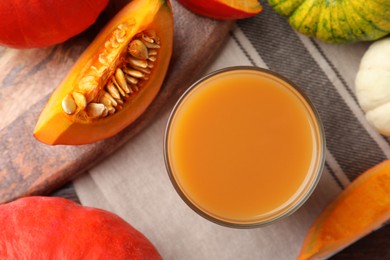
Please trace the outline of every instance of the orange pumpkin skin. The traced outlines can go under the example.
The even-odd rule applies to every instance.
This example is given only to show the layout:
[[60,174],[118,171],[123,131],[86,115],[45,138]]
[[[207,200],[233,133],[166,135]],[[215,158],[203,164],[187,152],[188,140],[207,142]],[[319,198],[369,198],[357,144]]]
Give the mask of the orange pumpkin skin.
[[[166,74],[172,53],[173,41],[173,18],[171,6],[169,1],[161,0],[133,0],[118,13],[103,29],[95,39],[83,53],[66,77],[53,93],[45,107],[41,113],[34,131],[35,138],[41,142],[52,145],[60,144],[71,145],[76,145],[93,143],[110,137],[116,134],[125,128],[137,119],[147,108],[158,94]],[[106,45],[107,40],[113,35],[117,27],[124,23],[131,24],[127,37],[130,38],[138,33],[147,30],[153,30],[161,38],[161,45],[151,74],[144,87],[128,102],[124,106],[121,110],[110,116],[102,119],[94,120],[81,120],[64,113],[61,103],[64,98],[84,76],[85,71],[99,63],[99,58]],[[115,69],[111,68],[106,71],[99,80],[103,82],[111,75],[115,73]],[[127,42],[123,42],[120,48],[125,50]],[[117,58],[114,63],[120,62],[120,58]]]
[[26,197],[0,206],[0,222],[2,229],[0,233],[0,259],[114,259],[118,260],[137,259],[162,259],[156,249],[146,237],[121,218],[112,213],[99,209],[81,206],[67,199],[52,197]]
[[196,14],[216,19],[225,20],[230,20],[247,18],[255,15],[260,12],[261,12],[262,8],[260,3],[247,10],[243,10],[229,5],[228,2],[230,1],[220,0],[178,0],[182,5]]
[[95,22],[98,16],[110,0],[52,0],[48,1],[40,0],[0,0],[0,15],[1,19],[0,26],[0,45],[16,48],[38,48],[50,46],[64,41],[82,32]]

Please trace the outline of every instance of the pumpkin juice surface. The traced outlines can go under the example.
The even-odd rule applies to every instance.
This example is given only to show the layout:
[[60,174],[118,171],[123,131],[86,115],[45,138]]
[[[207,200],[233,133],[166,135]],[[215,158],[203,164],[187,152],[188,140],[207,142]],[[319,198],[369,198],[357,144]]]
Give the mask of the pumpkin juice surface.
[[268,223],[292,212],[304,202],[315,187],[322,169],[324,149],[323,131],[315,111],[308,101],[295,87],[268,71],[249,67],[239,67],[215,73],[198,82],[185,93],[174,109],[168,124],[165,143],[165,158],[170,177],[177,191],[188,205],[204,217],[219,224],[236,227],[248,227]]

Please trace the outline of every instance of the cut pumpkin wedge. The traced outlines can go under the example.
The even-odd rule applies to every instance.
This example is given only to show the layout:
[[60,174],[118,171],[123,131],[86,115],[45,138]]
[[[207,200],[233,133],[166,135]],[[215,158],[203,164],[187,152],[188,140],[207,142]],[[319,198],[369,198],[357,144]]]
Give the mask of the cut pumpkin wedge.
[[173,37],[173,17],[169,1],[163,0],[134,0],[128,4],[108,23],[80,57],[68,74],[53,93],[45,107],[41,113],[34,131],[35,138],[44,143],[52,145],[57,144],[75,145],[93,143],[115,135],[133,122],[146,110],[158,93],[166,74],[172,53]]
[[335,254],[354,242],[378,228],[390,220],[390,160],[386,160],[370,169],[365,172],[350,184],[334,201],[329,204],[312,225],[309,230],[298,258],[299,260],[314,259],[325,259]]
[[241,19],[256,15],[263,9],[258,0],[179,0],[180,3],[188,9],[193,12],[200,15],[212,18],[226,20],[230,20]]

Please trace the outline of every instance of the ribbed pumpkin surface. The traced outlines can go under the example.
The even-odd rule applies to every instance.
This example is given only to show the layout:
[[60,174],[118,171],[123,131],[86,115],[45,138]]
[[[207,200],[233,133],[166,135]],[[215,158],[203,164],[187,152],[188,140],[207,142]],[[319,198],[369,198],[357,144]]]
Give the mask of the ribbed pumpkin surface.
[[390,1],[386,0],[374,0],[361,1],[351,0],[267,0],[275,11],[282,15],[287,17],[290,24],[294,29],[303,34],[317,38],[325,42],[332,43],[345,43],[374,40],[382,37],[390,33]]

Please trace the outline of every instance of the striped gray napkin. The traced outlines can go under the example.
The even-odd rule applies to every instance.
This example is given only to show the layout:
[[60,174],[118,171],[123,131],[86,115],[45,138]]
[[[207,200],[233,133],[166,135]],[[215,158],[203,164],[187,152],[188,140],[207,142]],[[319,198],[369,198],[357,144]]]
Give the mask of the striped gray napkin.
[[249,230],[239,230],[222,227],[207,221],[188,208],[175,192],[166,173],[163,158],[163,134],[171,106],[149,127],[112,156],[75,181],[74,185],[82,204],[106,209],[118,214],[146,235],[155,245],[165,259],[294,259],[298,254],[307,231],[310,225],[326,204],[338,194],[363,171],[390,156],[390,140],[378,134],[367,123],[354,95],[354,80],[361,58],[370,43],[362,43],[351,45],[333,45],[325,44],[298,34],[293,31],[284,19],[271,10],[268,5],[264,3],[264,10],[261,14],[249,19],[238,21],[218,59],[210,66],[209,71],[230,66],[243,65],[252,65],[271,69],[283,75],[302,87],[311,99],[319,111],[324,124],[327,144],[325,169],[317,189],[304,206],[291,216],[266,227]]
[[[257,65],[252,58],[253,55],[259,55],[267,67],[287,77],[302,87],[311,99],[319,111],[324,124],[327,144],[327,154],[326,167],[337,182],[343,187],[358,176],[361,172],[390,156],[390,139],[385,138],[374,131],[367,123],[354,95],[354,80],[361,58],[370,43],[362,43],[351,45],[332,45],[319,42],[297,34],[288,26],[287,21],[271,10],[269,6],[265,4],[265,9],[263,13],[255,18],[239,21],[238,25],[253,47],[255,53],[243,49],[253,65]],[[240,40],[233,34],[233,38],[240,44]]]

